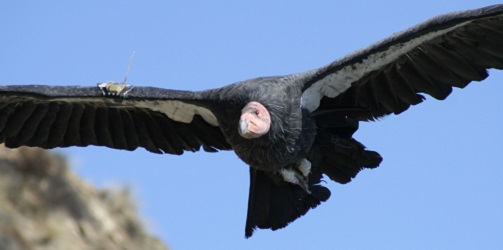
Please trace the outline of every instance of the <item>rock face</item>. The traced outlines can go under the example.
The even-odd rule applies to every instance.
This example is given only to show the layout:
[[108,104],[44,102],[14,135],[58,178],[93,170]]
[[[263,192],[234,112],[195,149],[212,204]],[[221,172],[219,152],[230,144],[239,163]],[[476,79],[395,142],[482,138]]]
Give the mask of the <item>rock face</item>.
[[47,151],[36,148],[30,148],[8,149],[0,145],[0,249],[45,249],[50,250],[111,249],[168,249],[165,245],[155,237],[147,234],[142,223],[137,216],[137,210],[131,199],[127,189],[119,190],[112,189],[106,190],[99,190],[84,182],[71,172],[64,158],[54,155]]

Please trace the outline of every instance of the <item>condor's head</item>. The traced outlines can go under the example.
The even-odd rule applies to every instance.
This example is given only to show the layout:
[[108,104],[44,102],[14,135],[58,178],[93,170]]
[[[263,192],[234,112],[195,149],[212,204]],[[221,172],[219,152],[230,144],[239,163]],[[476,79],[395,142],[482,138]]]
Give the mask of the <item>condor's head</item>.
[[261,104],[257,102],[253,101],[245,106],[241,111],[238,129],[239,133],[243,138],[250,139],[258,138],[268,133],[270,129],[271,122],[271,118],[269,113],[267,109]]

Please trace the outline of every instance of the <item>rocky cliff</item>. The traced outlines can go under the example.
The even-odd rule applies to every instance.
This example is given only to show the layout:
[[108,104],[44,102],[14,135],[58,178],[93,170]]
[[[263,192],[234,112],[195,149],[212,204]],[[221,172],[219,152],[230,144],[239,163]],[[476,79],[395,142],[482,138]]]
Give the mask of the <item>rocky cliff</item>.
[[62,157],[37,148],[30,148],[8,149],[0,145],[0,249],[49,249],[53,250],[62,249],[104,249],[108,250],[117,249],[168,249],[161,241],[147,233],[143,224],[138,217],[136,208],[127,189],[97,189],[77,177],[67,165],[66,160]]

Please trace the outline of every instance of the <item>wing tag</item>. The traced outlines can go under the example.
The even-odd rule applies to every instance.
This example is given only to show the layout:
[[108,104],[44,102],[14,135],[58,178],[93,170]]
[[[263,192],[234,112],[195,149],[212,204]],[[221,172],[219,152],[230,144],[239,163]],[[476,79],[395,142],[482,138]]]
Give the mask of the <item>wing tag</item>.
[[131,64],[135,54],[134,50],[130,58],[125,76],[125,78],[123,82],[111,81],[107,81],[103,83],[98,83],[97,85],[100,90],[101,90],[103,95],[106,96],[114,96],[121,97],[125,98],[128,93],[133,89],[133,86],[127,84],[127,80],[130,69]]
[[129,85],[124,82],[110,81],[105,81],[107,82],[97,84],[98,87],[102,92],[104,96],[111,96],[126,97],[126,95],[135,87],[130,85]]

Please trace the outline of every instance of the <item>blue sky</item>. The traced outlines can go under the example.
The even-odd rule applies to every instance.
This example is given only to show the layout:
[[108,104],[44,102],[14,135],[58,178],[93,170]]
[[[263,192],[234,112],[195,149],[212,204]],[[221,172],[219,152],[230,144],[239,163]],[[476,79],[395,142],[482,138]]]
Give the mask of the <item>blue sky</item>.
[[[231,152],[209,153],[187,153],[181,156],[151,154],[142,149],[130,152],[95,147],[62,149],[56,151],[70,157],[79,175],[95,185],[130,185],[138,201],[141,214],[147,221],[150,231],[161,238],[174,249],[454,249],[501,249],[503,245],[503,181],[503,165],[501,154],[503,138],[502,98],[503,86],[503,72],[491,71],[491,75],[483,84],[474,83],[463,90],[456,91],[445,101],[429,100],[398,116],[390,116],[378,122],[362,124],[355,137],[369,148],[380,152],[385,160],[378,169],[362,172],[352,183],[345,185],[327,183],[333,193],[331,199],[281,231],[260,230],[249,240],[243,239],[248,190],[248,167]],[[107,80],[123,80],[130,54],[136,50],[128,80],[132,85],[191,90],[208,89],[259,76],[279,75],[305,71],[322,66],[344,55],[439,14],[495,4],[499,1],[367,1],[356,1],[326,1],[24,1],[10,1],[0,4],[0,84],[94,85]]]

